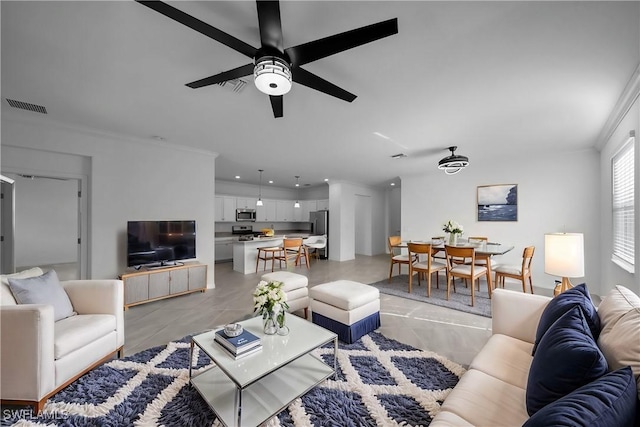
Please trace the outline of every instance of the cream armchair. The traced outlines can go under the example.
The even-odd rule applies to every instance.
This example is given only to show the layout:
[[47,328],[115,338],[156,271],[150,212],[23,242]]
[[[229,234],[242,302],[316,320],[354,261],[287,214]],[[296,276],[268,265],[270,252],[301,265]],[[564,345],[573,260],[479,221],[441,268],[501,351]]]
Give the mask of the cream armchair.
[[1,276],[0,295],[0,396],[2,404],[13,404],[32,405],[38,414],[48,398],[87,372],[116,355],[121,358],[124,344],[123,285],[121,280],[73,280],[60,282],[70,300],[76,315],[54,322],[54,306],[42,304],[17,304],[7,284],[7,277],[25,278],[42,274],[42,270],[36,268],[15,275]]

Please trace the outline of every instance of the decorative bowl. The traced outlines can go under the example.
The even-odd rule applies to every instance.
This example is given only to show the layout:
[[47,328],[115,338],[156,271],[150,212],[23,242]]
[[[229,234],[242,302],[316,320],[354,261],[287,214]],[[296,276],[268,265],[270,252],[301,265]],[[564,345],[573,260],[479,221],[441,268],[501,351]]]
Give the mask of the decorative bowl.
[[232,323],[224,326],[224,333],[229,337],[234,337],[239,336],[243,331],[243,326],[237,323]]

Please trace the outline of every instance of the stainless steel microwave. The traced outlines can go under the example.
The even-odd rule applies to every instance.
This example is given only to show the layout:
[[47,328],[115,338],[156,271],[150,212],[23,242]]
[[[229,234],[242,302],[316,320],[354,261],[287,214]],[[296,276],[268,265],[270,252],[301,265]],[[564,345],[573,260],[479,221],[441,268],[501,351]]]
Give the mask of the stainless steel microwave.
[[256,210],[254,209],[236,209],[236,221],[239,222],[255,222],[256,220]]

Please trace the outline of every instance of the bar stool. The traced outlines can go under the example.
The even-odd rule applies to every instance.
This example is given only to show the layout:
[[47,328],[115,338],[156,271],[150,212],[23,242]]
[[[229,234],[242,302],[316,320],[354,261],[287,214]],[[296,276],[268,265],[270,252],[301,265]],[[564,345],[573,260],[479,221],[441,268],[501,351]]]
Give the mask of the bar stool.
[[261,247],[257,248],[258,252],[256,262],[256,273],[258,272],[259,262],[261,260],[263,260],[263,271],[266,270],[266,266],[267,260],[271,260],[271,271],[274,272],[274,263],[277,258],[280,263],[280,268],[282,268],[282,260],[281,256],[282,248],[280,247]]

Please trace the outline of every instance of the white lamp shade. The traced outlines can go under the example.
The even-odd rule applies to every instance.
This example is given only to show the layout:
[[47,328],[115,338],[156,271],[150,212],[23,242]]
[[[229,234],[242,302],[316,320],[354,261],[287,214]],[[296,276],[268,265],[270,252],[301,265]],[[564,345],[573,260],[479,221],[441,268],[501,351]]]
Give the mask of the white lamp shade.
[[545,235],[545,273],[557,276],[575,278],[584,276],[584,242],[582,233],[551,233]]

